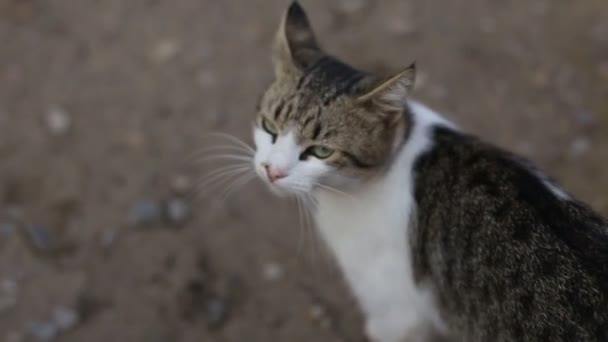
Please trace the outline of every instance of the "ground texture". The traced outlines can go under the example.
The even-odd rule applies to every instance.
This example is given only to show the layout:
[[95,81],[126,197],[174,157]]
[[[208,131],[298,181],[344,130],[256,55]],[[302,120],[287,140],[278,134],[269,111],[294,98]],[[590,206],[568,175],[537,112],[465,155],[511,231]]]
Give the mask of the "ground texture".
[[[195,164],[190,157],[206,145],[202,136],[211,131],[225,131],[248,141],[257,98],[272,77],[268,50],[280,16],[288,1],[200,0],[0,0],[0,341],[290,341],[362,341],[361,316],[335,268],[310,231],[300,226],[295,205],[278,201],[254,183],[225,202],[217,200],[221,189],[204,188],[194,201],[189,194],[200,175],[211,170],[209,166]],[[415,94],[466,129],[535,160],[566,188],[604,214],[608,214],[608,6],[605,0],[562,1],[430,0],[302,0],[326,49],[364,69],[393,71],[416,60],[420,71]]]

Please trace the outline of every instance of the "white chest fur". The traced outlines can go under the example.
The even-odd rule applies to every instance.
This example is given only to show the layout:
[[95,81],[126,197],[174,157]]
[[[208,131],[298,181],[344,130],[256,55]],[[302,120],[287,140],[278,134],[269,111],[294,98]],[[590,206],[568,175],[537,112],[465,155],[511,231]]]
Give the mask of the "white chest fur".
[[416,209],[413,197],[413,164],[417,156],[429,148],[431,143],[427,135],[430,125],[442,122],[425,107],[412,103],[415,114],[416,125],[408,141],[395,161],[390,171],[381,179],[353,193],[351,197],[330,192],[323,192],[318,195],[319,203],[316,219],[320,233],[335,257],[367,318],[367,333],[375,340],[381,342],[400,342],[421,323],[433,321],[440,325],[429,289],[415,285],[413,280],[412,263],[409,236],[410,220]]

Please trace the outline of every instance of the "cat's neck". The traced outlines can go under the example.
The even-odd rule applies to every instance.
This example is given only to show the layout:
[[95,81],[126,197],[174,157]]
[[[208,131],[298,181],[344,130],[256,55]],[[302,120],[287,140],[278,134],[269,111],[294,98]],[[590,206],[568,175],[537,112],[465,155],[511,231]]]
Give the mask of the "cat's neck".
[[[409,239],[412,217],[415,217],[416,205],[414,197],[414,168],[417,158],[433,147],[432,136],[433,127],[450,125],[438,115],[426,107],[416,102],[410,102],[413,126],[407,139],[386,173],[374,180],[347,194],[342,194],[330,191],[321,191],[317,196],[319,203],[315,216],[320,234],[336,259],[365,312],[370,315],[382,317],[387,310],[399,313],[398,308],[416,306],[425,318],[441,324],[437,313],[432,310],[432,302],[414,282]],[[403,323],[403,319],[413,324],[419,317],[403,317],[399,315],[397,330]]]

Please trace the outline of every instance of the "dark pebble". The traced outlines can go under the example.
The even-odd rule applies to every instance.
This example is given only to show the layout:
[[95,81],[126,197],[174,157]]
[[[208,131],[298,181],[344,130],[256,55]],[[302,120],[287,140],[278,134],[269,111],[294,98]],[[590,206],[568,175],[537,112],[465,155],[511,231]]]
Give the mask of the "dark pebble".
[[190,217],[191,211],[189,204],[184,200],[180,198],[172,198],[167,200],[165,206],[165,214],[167,219],[169,223],[173,224],[178,225],[185,223]]
[[11,238],[15,233],[17,231],[17,227],[15,224],[11,223],[4,223],[0,224],[0,240],[7,240]]
[[27,328],[28,334],[33,337],[34,340],[41,341],[49,341],[53,340],[58,336],[59,332],[59,328],[52,323],[35,321],[28,322]]
[[163,207],[161,203],[157,201],[145,199],[137,201],[130,209],[129,219],[130,223],[134,225],[139,226],[158,223],[162,219],[163,213]]
[[226,321],[228,317],[228,309],[227,304],[222,298],[216,297],[211,297],[207,300],[206,307],[206,317],[207,325],[209,329],[216,329],[221,328]]
[[33,247],[40,250],[47,250],[52,248],[52,238],[50,230],[46,227],[41,225],[31,224],[27,224],[24,226],[28,237]]

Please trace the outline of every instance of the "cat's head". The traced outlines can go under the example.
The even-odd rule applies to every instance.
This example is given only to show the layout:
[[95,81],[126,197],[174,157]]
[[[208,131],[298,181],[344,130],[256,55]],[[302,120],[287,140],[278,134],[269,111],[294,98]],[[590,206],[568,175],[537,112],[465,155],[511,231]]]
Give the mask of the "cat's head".
[[275,79],[262,97],[254,128],[256,151],[254,161],[256,172],[277,193],[307,193],[319,187],[345,188],[355,186],[369,180],[383,171],[405,138],[410,122],[404,111],[406,97],[413,85],[415,76],[414,65],[390,77],[377,77],[358,70],[330,56],[321,50],[305,13],[298,3],[294,2],[285,13],[277,34],[274,53]]

